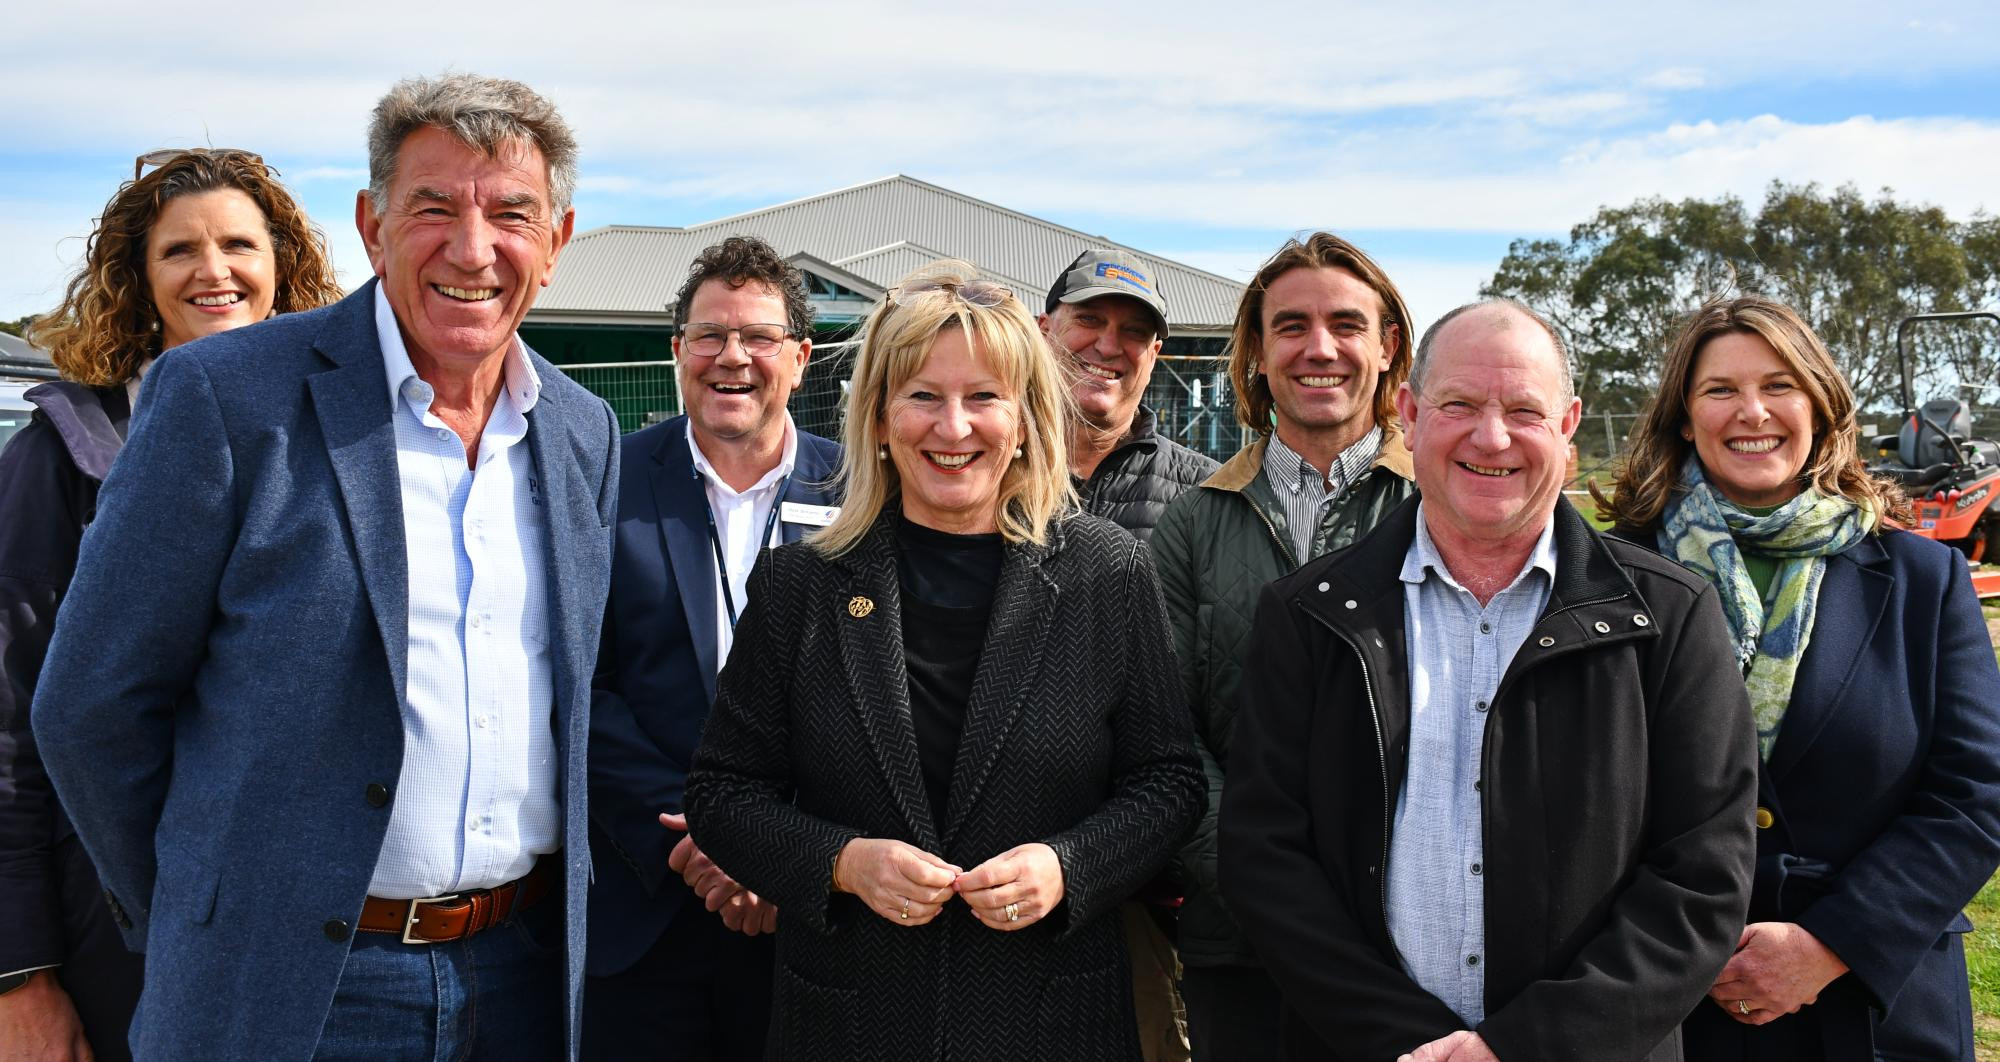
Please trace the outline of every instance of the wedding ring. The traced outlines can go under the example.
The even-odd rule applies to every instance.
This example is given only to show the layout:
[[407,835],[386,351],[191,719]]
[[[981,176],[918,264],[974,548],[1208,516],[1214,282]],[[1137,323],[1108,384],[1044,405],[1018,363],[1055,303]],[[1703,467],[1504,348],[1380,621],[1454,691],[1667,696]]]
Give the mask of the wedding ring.
[[1747,1000],[1743,999],[1739,999],[1736,1004],[1739,1014],[1747,1016],[1750,1012],[1750,1008]]
[[1010,902],[1005,907],[1005,919],[1009,922],[1014,922],[1019,920],[1020,914],[1019,902]]
[[910,901],[908,898],[904,898],[902,904],[899,917],[905,920],[909,919]]

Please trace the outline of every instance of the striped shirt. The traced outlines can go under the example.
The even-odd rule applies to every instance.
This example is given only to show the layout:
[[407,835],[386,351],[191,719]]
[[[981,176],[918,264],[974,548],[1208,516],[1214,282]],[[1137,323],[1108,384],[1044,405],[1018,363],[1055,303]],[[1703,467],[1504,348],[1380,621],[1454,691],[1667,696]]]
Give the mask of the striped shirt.
[[1300,564],[1318,555],[1323,524],[1341,493],[1363,476],[1379,455],[1382,443],[1382,431],[1379,424],[1336,456],[1326,476],[1272,433],[1264,456],[1263,472],[1279,500],[1294,549],[1294,559]]

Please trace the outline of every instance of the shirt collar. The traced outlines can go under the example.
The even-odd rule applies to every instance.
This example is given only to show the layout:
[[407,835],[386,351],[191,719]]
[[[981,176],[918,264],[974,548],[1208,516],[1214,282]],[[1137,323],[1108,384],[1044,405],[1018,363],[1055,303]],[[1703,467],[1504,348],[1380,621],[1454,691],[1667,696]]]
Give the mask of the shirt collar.
[[691,421],[686,434],[695,468],[710,484],[732,496],[751,494],[767,489],[782,478],[791,475],[794,468],[797,451],[797,433],[788,408],[784,413],[785,437],[779,463],[744,492],[735,491],[721,478],[700,448]]
[[[378,339],[383,354],[386,379],[392,403],[402,399],[420,416],[428,412],[435,390],[418,376],[403,339],[398,322],[383,286],[378,283],[374,295],[375,321]],[[510,338],[503,360],[503,391],[510,406],[524,416],[537,404],[541,386],[539,376],[526,355],[526,349],[517,334]]]
[[1324,488],[1330,478],[1335,489],[1342,489],[1357,478],[1378,457],[1383,436],[1381,426],[1375,425],[1366,434],[1341,452],[1330,467],[1328,477],[1321,477],[1317,469],[1283,442],[1274,430],[1269,437],[1263,464],[1266,477],[1273,485],[1294,491],[1307,482],[1317,482]]
[[[1429,574],[1435,574],[1455,589],[1464,589],[1451,574],[1428,531],[1424,515],[1424,502],[1420,501],[1417,509],[1415,537],[1406,555],[1398,578],[1406,584],[1422,584]],[[1521,571],[1510,582],[1507,589],[1511,589],[1522,581],[1530,571],[1544,571],[1552,585],[1556,575],[1556,553],[1553,516],[1545,526]]]

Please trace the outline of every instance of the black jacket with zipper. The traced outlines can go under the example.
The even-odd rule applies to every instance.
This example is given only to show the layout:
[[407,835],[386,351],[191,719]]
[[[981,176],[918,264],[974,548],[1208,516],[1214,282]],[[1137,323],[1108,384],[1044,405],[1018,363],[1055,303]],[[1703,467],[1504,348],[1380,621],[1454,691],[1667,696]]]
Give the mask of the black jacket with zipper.
[[1217,471],[1219,463],[1158,433],[1156,413],[1141,404],[1129,430],[1114,449],[1099,462],[1089,478],[1076,481],[1083,511],[1111,520],[1143,543],[1148,542],[1170,503]]
[[[1681,567],[1645,549],[1600,537],[1565,501],[1554,514],[1558,570],[1547,605],[1502,679],[1487,720],[1481,772],[1485,916],[1485,1019],[1476,1030],[1504,1062],[1679,1060],[1679,1026],[1733,950],[1750,896],[1757,752],[1748,703],[1713,589]],[[1385,870],[1395,803],[1406,776],[1410,714],[1402,562],[1414,535],[1418,506],[1411,501],[1350,549],[1315,561],[1267,589],[1259,606],[1221,823],[1221,883],[1242,928],[1286,996],[1284,1040],[1290,1059],[1387,1060],[1464,1026],[1453,1013],[1405,974],[1387,927]]]

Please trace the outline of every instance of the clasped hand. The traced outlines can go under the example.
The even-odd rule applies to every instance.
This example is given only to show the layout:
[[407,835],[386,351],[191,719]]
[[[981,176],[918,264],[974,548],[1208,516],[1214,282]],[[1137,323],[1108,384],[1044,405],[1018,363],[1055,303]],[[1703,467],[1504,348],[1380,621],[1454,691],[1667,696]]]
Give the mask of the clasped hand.
[[878,916],[901,925],[922,925],[934,920],[956,894],[984,925],[1004,932],[1024,928],[1042,919],[1064,898],[1062,869],[1053,849],[1040,842],[1021,844],[967,871],[905,842],[878,838],[860,838],[848,843],[837,858],[834,877],[839,889],[856,895]]
[[1744,927],[1738,946],[1707,995],[1733,1019],[1745,1025],[1761,1025],[1816,1002],[1820,991],[1849,969],[1843,961],[1805,928],[1792,922],[1759,922]]
[[718,911],[727,929],[751,936],[776,931],[778,908],[747,889],[724,872],[695,843],[687,831],[686,816],[663,813],[658,817],[663,826],[684,833],[668,858],[669,869],[679,873],[711,913]]
[[1399,1056],[1398,1062],[1498,1062],[1497,1056],[1487,1046],[1482,1037],[1472,1031],[1461,1030],[1419,1046],[1412,1051]]

